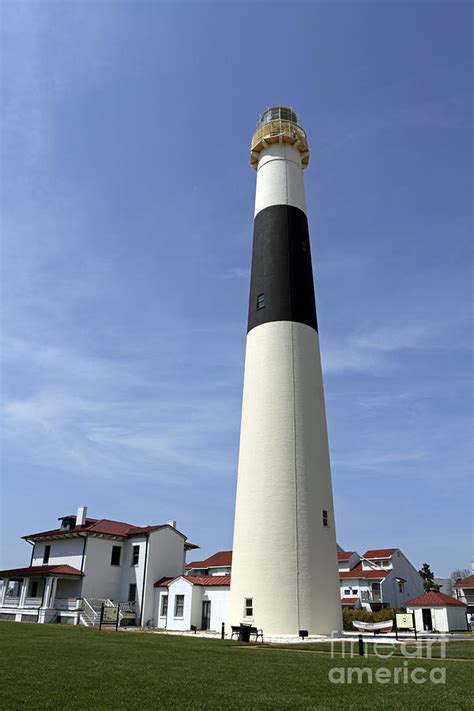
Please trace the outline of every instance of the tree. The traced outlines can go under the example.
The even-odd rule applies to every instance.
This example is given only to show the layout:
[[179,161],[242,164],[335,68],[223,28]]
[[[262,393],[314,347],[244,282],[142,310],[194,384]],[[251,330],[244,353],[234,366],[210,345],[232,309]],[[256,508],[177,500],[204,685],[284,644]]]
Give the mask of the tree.
[[424,583],[424,588],[426,592],[433,591],[439,591],[441,586],[434,583],[434,575],[428,563],[424,563],[421,569],[418,571],[423,579]]
[[459,579],[463,579],[467,577],[472,573],[469,569],[457,569],[452,572],[450,577],[451,577],[452,582],[454,583]]

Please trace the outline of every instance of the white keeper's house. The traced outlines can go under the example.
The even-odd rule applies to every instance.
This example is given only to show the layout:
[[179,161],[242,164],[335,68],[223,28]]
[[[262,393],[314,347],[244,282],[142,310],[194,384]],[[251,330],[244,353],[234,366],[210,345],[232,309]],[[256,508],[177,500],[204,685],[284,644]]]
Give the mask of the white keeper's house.
[[458,600],[466,604],[467,610],[470,614],[474,614],[474,575],[470,575],[462,579],[457,580],[454,586],[456,597]]
[[[219,632],[224,622],[228,633],[230,626],[244,622],[252,624],[254,619],[254,602],[251,597],[242,599],[242,611],[239,619],[230,619],[228,610],[232,567],[232,551],[219,551],[208,558],[186,563],[186,551],[197,548],[176,527],[175,520],[159,525],[139,526],[107,519],[87,518],[87,507],[79,507],[76,515],[61,516],[59,527],[22,537],[32,545],[30,566],[0,571],[0,620],[6,620],[97,625],[102,605],[120,604],[121,624],[134,624],[170,630],[189,630],[193,628]],[[353,551],[344,551],[338,546],[338,557],[341,603],[343,607],[362,608],[374,611],[384,607],[404,608],[409,600],[424,593],[422,577],[398,548],[368,550],[363,556]]]
[[354,608],[361,608],[371,611],[376,611],[384,607],[399,608],[405,608],[408,600],[424,593],[424,584],[422,578],[416,569],[399,549],[393,548],[368,550],[361,556],[354,551],[338,551],[338,561],[340,584],[341,603],[343,607]]
[[90,625],[97,625],[102,604],[120,604],[122,623],[158,626],[155,582],[164,577],[184,574],[186,550],[199,548],[186,540],[186,536],[177,529],[175,520],[157,525],[140,526],[106,519],[87,518],[87,507],[79,507],[77,514],[59,517],[60,527],[22,537],[32,545],[30,564],[28,567],[0,571],[0,620],[40,622],[55,622]]

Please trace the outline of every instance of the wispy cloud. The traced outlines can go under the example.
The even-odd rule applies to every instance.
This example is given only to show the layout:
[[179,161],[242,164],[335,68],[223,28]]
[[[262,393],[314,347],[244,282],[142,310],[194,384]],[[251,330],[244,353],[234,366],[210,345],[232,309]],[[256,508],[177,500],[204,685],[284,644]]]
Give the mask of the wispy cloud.
[[[233,402],[226,389],[226,384],[211,376],[193,383],[192,376],[179,379],[177,375],[140,372],[141,362],[129,359],[126,365],[110,360],[79,354],[60,347],[48,347],[16,340],[5,353],[7,362],[14,358],[16,366],[36,373],[41,389],[23,396],[7,397],[3,409],[6,445],[16,451],[15,456],[26,456],[30,462],[37,461],[56,470],[86,476],[117,478],[152,475],[162,481],[169,480],[171,466],[173,482],[186,481],[197,468],[208,473],[234,470],[233,450],[227,443],[238,421],[238,401]],[[220,440],[221,447],[215,448],[216,437]],[[228,416],[234,410],[235,418]]]
[[250,278],[250,271],[248,268],[244,268],[234,267],[224,272],[222,278],[225,279],[244,279],[246,280]]
[[322,354],[323,368],[326,373],[363,372],[377,374],[391,370],[396,370],[403,366],[400,358],[394,357],[404,352],[423,350],[445,352],[464,351],[469,352],[472,346],[469,333],[469,317],[465,310],[460,309],[453,315],[447,314],[445,318],[439,317],[435,320],[427,320],[427,316],[389,324],[352,333],[338,342],[330,341],[326,344],[322,338]]

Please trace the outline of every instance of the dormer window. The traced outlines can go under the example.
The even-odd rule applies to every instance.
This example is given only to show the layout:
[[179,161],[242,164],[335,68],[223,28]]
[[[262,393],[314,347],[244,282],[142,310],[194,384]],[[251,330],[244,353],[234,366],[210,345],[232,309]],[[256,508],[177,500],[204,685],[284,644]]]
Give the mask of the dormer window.
[[63,518],[61,524],[61,530],[70,530],[74,528],[75,526],[75,519],[74,517],[72,518]]

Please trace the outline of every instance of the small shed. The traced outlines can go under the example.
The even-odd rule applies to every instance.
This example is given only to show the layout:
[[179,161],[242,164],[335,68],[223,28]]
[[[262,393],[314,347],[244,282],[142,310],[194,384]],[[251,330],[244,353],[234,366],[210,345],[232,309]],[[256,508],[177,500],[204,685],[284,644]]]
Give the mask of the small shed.
[[467,630],[467,606],[460,601],[443,593],[432,591],[406,602],[407,612],[414,612],[416,631],[430,631],[443,632]]

